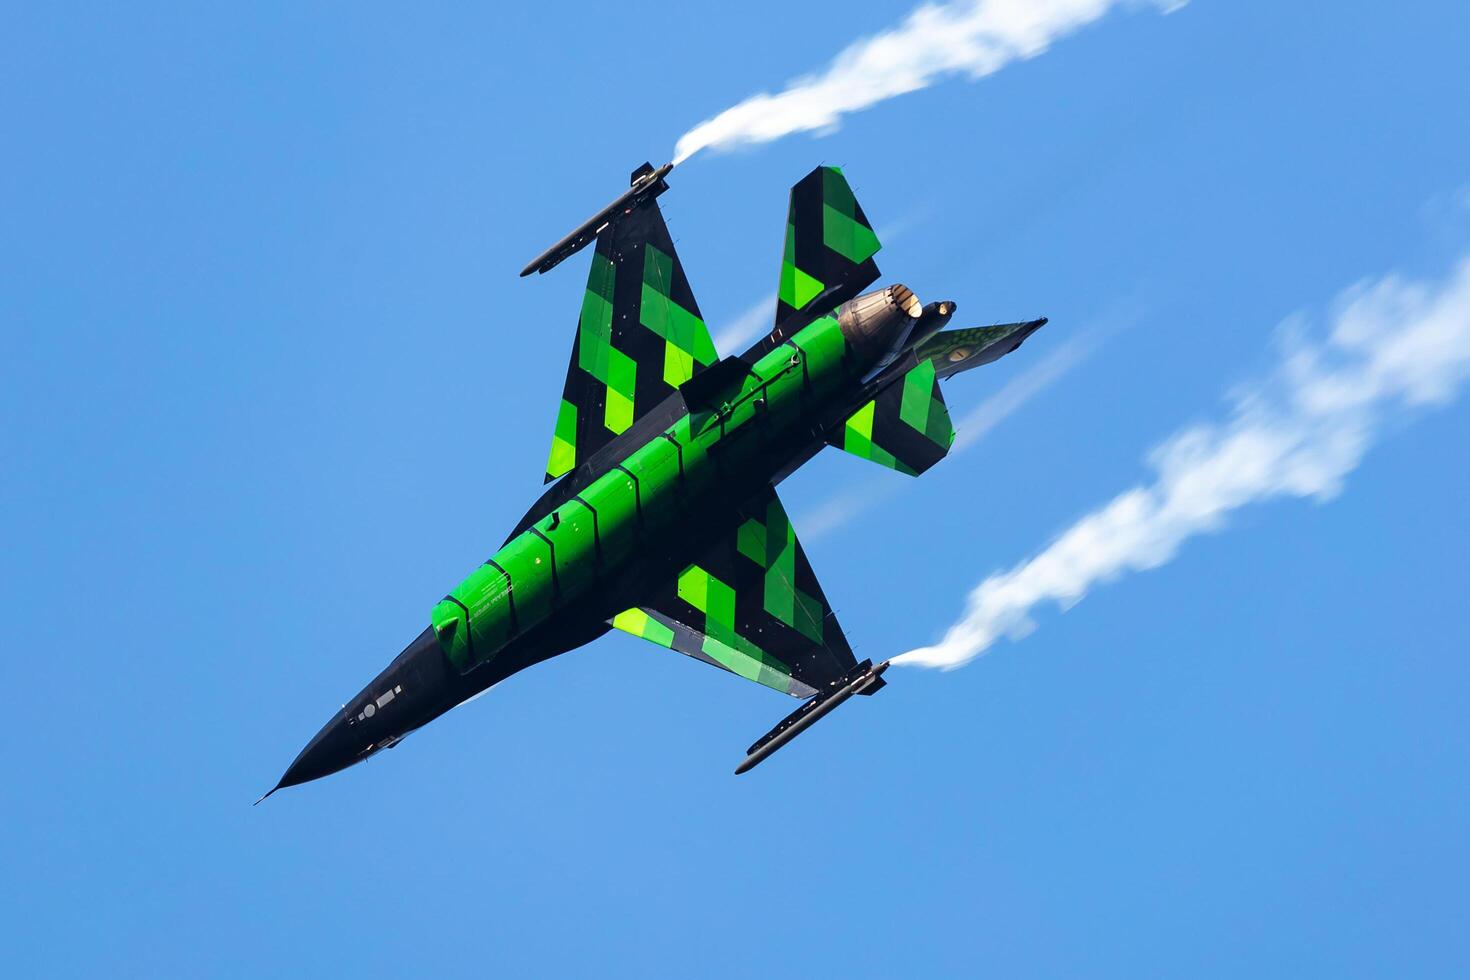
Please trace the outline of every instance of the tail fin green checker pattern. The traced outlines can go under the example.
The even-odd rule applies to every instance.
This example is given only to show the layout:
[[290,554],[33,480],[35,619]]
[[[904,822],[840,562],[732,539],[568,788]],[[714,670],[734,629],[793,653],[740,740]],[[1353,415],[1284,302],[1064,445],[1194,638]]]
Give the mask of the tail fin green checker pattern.
[[572,470],[699,371],[715,362],[718,357],[658,207],[642,207],[605,227],[597,238],[545,476],[548,483]]
[[779,342],[859,293],[878,278],[880,272],[872,258],[882,247],[840,168],[823,166],[815,168],[791,188],[775,319],[774,341]]

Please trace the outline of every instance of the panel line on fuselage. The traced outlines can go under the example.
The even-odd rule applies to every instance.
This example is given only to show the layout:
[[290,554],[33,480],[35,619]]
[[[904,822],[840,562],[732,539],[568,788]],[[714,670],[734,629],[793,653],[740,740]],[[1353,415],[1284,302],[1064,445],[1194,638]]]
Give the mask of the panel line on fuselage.
[[557,570],[555,542],[533,525],[527,530],[548,545],[549,554],[549,562],[551,569],[553,600],[553,606],[557,604],[561,597],[561,588]]
[[600,536],[598,512],[596,508],[588,502],[578,493],[570,499],[586,508],[592,517],[596,575],[601,576],[603,563],[602,545]]
[[[486,560],[483,564],[489,566],[498,572],[504,578],[506,585],[505,595],[507,596],[511,627],[510,636],[514,638],[519,632],[518,618],[516,612],[514,580],[510,575],[496,560],[492,558]],[[466,619],[468,625],[468,612]]]
[[473,629],[469,609],[460,599],[451,594],[445,597],[460,609],[464,614],[466,645],[470,655],[471,662],[475,662]]

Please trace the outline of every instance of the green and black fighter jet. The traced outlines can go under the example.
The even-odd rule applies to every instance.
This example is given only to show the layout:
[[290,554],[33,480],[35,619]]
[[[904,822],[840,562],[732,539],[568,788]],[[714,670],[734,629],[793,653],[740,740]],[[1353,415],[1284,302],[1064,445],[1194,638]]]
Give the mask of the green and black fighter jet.
[[630,189],[537,259],[521,275],[545,271],[596,240],[546,472],[548,487],[495,553],[432,609],[430,626],[321,729],[286,771],[277,788],[314,780],[365,759],[455,706],[532,664],[579,647],[614,627],[805,702],[751,748],[737,773],[753,766],[850,696],[880,689],[886,663],[856,662],[774,487],[828,444],[911,476],[921,474],[946,455],[955,435],[938,382],[1015,350],[1045,319],[963,330],[944,330],[956,307],[949,300],[925,305],[903,284],[860,295],[880,274],[872,258],[881,244],[838,167],[818,167],[791,188],[773,330],[741,355],[719,358],[656,202],[670,167],[635,170]]

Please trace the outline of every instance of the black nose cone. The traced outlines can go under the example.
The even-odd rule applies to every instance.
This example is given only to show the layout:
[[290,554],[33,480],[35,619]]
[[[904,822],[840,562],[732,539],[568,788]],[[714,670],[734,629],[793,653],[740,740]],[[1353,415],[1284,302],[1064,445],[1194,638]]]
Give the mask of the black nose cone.
[[365,744],[349,723],[348,715],[345,709],[335,716],[316,734],[287,769],[280,781],[278,788],[298,785],[342,770],[370,754],[372,743]]
[[327,776],[363,760],[379,749],[392,746],[410,732],[447,709],[456,700],[451,677],[433,630],[426,629],[369,685],[331,718],[301,751],[271,792]]

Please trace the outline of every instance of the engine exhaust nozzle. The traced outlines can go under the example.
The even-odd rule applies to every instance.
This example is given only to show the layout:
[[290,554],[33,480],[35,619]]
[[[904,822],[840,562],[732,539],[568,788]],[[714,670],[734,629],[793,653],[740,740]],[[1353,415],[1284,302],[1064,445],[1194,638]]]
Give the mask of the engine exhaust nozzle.
[[876,363],[893,352],[902,350],[923,311],[922,305],[912,290],[901,284],[893,284],[882,290],[857,297],[839,307],[836,315],[843,336],[865,361]]

